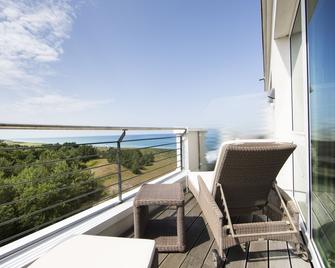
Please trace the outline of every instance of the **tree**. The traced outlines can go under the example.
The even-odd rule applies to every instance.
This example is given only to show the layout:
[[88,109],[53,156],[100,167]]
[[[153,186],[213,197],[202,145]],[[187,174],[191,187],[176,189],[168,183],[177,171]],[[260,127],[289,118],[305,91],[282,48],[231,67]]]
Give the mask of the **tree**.
[[[15,146],[4,145],[0,143],[0,239],[4,239],[19,233],[42,225],[46,225],[61,218],[61,217],[86,206],[99,198],[102,192],[102,187],[95,179],[92,172],[86,169],[85,163],[98,153],[95,147],[85,145],[79,146],[74,144],[63,146],[44,146],[41,148],[22,148]],[[6,222],[15,218],[15,220],[6,224]]]
[[[146,166],[152,165],[154,161],[154,154],[150,153],[143,154],[140,149],[122,149],[119,155],[120,163],[122,165],[133,172],[135,174],[140,174],[142,169]],[[110,163],[117,163],[117,150],[114,148],[110,148],[107,153],[107,158]]]
[[[13,200],[15,196],[15,192],[14,188],[10,186],[8,188],[9,181],[6,177],[3,172],[0,172],[0,222],[2,223],[12,219],[17,216],[15,209],[15,207],[11,206],[7,206],[3,204],[5,204],[12,201]],[[0,227],[0,239],[4,239],[8,236],[15,234],[17,231],[16,225],[14,224],[7,224]]]

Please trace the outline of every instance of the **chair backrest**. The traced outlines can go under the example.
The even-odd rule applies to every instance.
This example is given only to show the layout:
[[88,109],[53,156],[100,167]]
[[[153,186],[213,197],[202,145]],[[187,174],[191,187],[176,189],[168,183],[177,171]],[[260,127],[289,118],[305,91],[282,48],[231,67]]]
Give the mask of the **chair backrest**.
[[215,175],[212,192],[215,197],[217,189],[216,184],[221,183],[228,207],[234,209],[242,209],[254,207],[262,207],[266,205],[269,193],[278,174],[284,164],[296,147],[293,143],[285,142],[281,142],[270,140],[238,140],[225,143],[221,146],[218,160],[215,169]]

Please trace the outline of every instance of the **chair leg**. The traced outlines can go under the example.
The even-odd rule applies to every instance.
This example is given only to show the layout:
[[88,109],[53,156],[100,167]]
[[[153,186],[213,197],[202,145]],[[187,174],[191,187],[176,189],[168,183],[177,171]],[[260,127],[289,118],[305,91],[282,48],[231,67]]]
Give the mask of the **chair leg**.
[[295,246],[294,250],[293,252],[304,260],[304,261],[309,262],[310,262],[311,259],[310,254],[308,249],[304,244],[300,243],[296,243]]
[[187,195],[189,193],[189,189],[188,185],[186,185],[185,192]]
[[212,255],[214,266],[215,268],[219,268],[223,267],[226,260],[226,256],[224,252],[223,251],[222,258],[216,249],[213,249],[212,251]]

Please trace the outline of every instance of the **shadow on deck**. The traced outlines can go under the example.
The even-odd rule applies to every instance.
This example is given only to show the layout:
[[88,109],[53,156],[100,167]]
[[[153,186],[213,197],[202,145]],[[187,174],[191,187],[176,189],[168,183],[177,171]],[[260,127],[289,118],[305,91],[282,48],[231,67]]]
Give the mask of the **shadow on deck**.
[[[202,216],[201,210],[192,194],[189,193],[185,195],[185,227],[187,239],[187,250],[183,253],[159,253],[159,267],[175,268],[180,267],[190,267],[194,268],[199,267],[214,267],[212,259],[211,251],[217,247],[212,234]],[[233,268],[246,267],[269,268],[267,267],[282,268],[290,267],[297,268],[309,268],[313,266],[294,255],[290,247],[286,242],[270,241],[265,240],[248,243],[230,248],[226,253],[228,260],[224,267]],[[175,209],[167,207],[162,210],[158,210],[151,216],[157,220],[175,216]],[[126,233],[122,235],[126,237],[133,237],[133,230],[130,230]]]

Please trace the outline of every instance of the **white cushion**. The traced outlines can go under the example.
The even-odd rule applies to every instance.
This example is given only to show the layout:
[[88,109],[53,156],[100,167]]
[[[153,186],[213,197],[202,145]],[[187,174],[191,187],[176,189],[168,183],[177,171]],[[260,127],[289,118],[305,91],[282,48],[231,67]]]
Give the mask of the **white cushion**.
[[72,268],[76,267],[81,268],[97,268],[118,267],[122,268],[131,267],[146,268],[150,267],[155,253],[155,241],[146,239],[137,239],[113,237],[84,235],[79,235],[69,239],[53,248],[47,253],[28,267],[33,268]]
[[209,171],[205,172],[189,172],[188,177],[187,183],[192,185],[194,190],[197,192],[192,194],[200,193],[199,192],[199,187],[198,180],[198,176],[201,176],[203,180],[209,191],[209,192],[213,192],[212,191],[214,180],[214,172],[212,171]]

